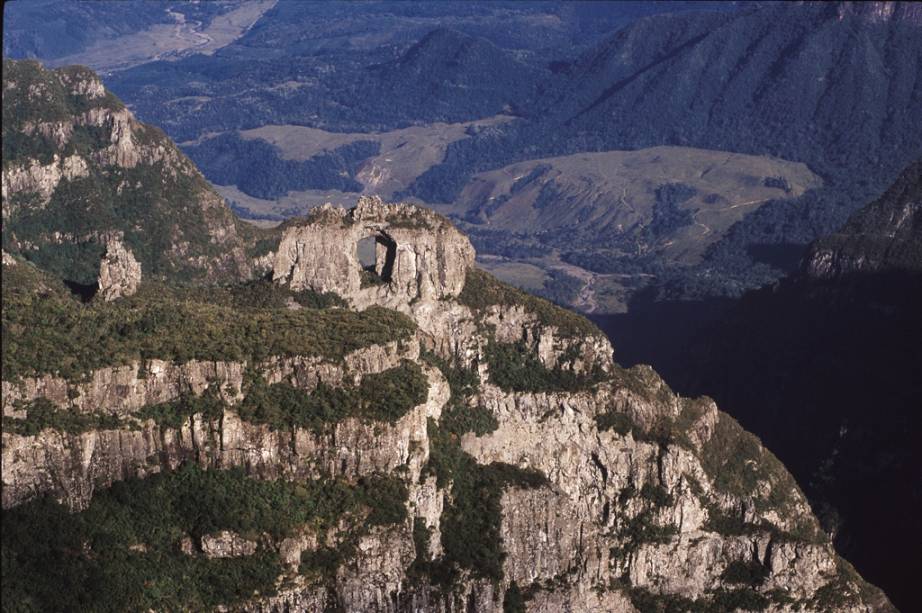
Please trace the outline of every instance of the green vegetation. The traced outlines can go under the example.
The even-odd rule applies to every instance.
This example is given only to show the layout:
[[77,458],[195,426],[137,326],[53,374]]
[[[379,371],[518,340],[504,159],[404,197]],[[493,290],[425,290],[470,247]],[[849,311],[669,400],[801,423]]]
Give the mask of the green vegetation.
[[440,370],[449,384],[451,392],[451,401],[461,401],[474,395],[479,390],[480,380],[476,367],[468,368],[463,366],[459,358],[455,356],[450,360],[442,358],[431,351],[422,348],[420,358]]
[[[143,268],[145,279],[159,278],[177,281],[235,279],[242,277],[239,258],[247,244],[262,234],[239,223],[212,188],[160,130],[134,122],[128,127],[141,159],[132,167],[105,164],[96,156],[112,144],[112,121],[89,126],[80,118],[92,109],[123,111],[124,105],[108,91],[97,97],[71,93],[99,79],[89,70],[78,66],[46,71],[38,62],[4,62],[4,85],[10,86],[3,98],[3,167],[35,159],[46,165],[54,159],[78,155],[88,164],[86,176],[60,181],[43,206],[24,206],[24,201],[35,194],[17,194],[9,201],[4,221],[4,248],[11,253],[19,253],[41,267],[65,279],[83,285],[95,284],[104,233],[119,232]],[[52,131],[35,127],[46,121],[64,123],[67,142],[57,142]],[[158,148],[162,153],[145,155]]]
[[579,391],[587,389],[602,380],[603,374],[599,369],[587,374],[565,370],[558,365],[550,369],[545,366],[524,342],[508,343],[499,343],[490,341],[486,349],[486,359],[489,364],[491,381],[504,390],[519,392]]
[[256,378],[250,382],[244,400],[237,410],[242,419],[255,423],[265,423],[276,429],[309,428],[316,431],[321,431],[330,424],[351,417],[394,423],[414,407],[426,401],[429,383],[418,364],[404,359],[399,366],[382,372],[365,375],[357,387],[332,387],[321,382],[313,391],[309,393],[285,383],[268,385],[262,378]]
[[433,425],[430,428],[430,467],[435,473],[440,486],[451,482],[451,501],[442,513],[442,543],[445,553],[442,559],[431,564],[428,573],[434,583],[448,585],[456,581],[458,568],[468,569],[477,576],[497,580],[502,579],[502,566],[505,555],[500,534],[501,512],[501,499],[504,488],[511,486],[526,488],[536,488],[546,484],[546,477],[537,471],[525,470],[503,463],[480,465],[469,455],[461,450],[457,436]]
[[347,507],[367,508],[369,512],[362,521],[353,524],[347,533],[338,535],[339,539],[337,546],[321,546],[316,549],[302,552],[299,568],[299,573],[325,579],[331,582],[335,577],[336,571],[343,562],[353,557],[360,537],[372,527],[401,524],[407,520],[406,504],[408,497],[408,491],[405,484],[398,479],[386,476],[375,475],[371,477],[360,479],[356,488],[346,496]]
[[879,597],[876,589],[865,581],[856,571],[849,562],[837,556],[836,561],[836,575],[828,582],[817,590],[809,602],[810,606],[818,610],[828,610],[853,607],[864,602],[873,602]]
[[635,440],[643,440],[646,435],[644,431],[634,422],[630,415],[614,409],[610,410],[595,417],[597,428],[601,431],[613,431],[621,436],[625,436],[630,432]]
[[[480,465],[460,448],[460,437],[468,431],[482,436],[495,429],[498,425],[493,415],[483,407],[471,408],[470,399],[476,392],[479,381],[476,370],[462,367],[457,359],[450,362],[427,352],[422,357],[442,370],[450,384],[451,396],[439,423],[429,420],[430,457],[427,472],[436,476],[438,486],[444,487],[451,483],[451,498],[442,515],[442,541],[444,556],[435,562],[418,557],[414,565],[414,572],[419,576],[427,576],[435,585],[448,586],[457,581],[459,569],[468,569],[476,576],[498,580],[502,578],[502,564],[504,557],[500,535],[501,510],[500,503],[504,487],[538,488],[547,483],[546,477],[538,471],[521,469],[504,463]],[[424,535],[419,533],[417,551],[421,551]]]
[[708,518],[703,527],[706,530],[727,536],[755,534],[770,527],[745,521],[742,513],[731,513],[723,510],[712,503],[707,503],[704,505],[708,512]]
[[387,282],[373,270],[365,269],[360,270],[360,287],[363,288],[385,285]]
[[731,590],[721,589],[713,591],[709,596],[693,600],[685,597],[671,594],[656,594],[644,588],[636,587],[628,587],[627,591],[633,605],[640,613],[725,613],[731,611],[760,611],[766,609],[773,600],[749,588],[743,588]]
[[430,549],[431,537],[431,530],[425,524],[421,518],[418,517],[414,519],[413,532],[413,540],[416,557],[407,571],[407,575],[412,578],[421,578],[427,573],[431,563]]
[[626,369],[614,362],[610,376],[611,380],[621,387],[625,388],[634,394],[653,403],[666,404],[670,403],[674,397],[672,390],[650,366],[641,364]]
[[483,436],[496,430],[499,424],[496,418],[490,410],[480,405],[471,406],[463,403],[450,403],[443,409],[440,421],[440,426],[450,432],[455,433],[459,436],[471,431],[475,436]]
[[84,95],[72,95],[65,83],[76,80],[88,81],[99,79],[91,70],[78,66],[71,66],[55,70],[46,70],[36,61],[17,61],[3,60],[3,83],[16,83],[16,88],[4,89],[3,106],[3,166],[25,157],[36,157],[49,160],[56,147],[53,141],[37,133],[30,136],[23,133],[23,123],[66,121],[93,108],[103,108],[118,110],[125,106],[110,92],[99,98],[90,98]]
[[505,592],[503,602],[503,613],[525,613],[527,609],[525,603],[526,599],[519,588],[516,582],[513,581]]
[[705,609],[702,603],[682,596],[667,594],[655,594],[643,588],[628,588],[628,594],[632,604],[639,613],[703,613]]
[[728,583],[742,584],[754,587],[761,585],[767,578],[770,573],[770,569],[765,566],[758,560],[754,559],[748,560],[736,560],[732,562],[726,567],[721,576],[721,580]]
[[[794,527],[784,531],[767,523],[756,524],[744,522],[742,517],[721,509],[703,496],[700,485],[692,479],[690,485],[708,510],[707,530],[726,535],[742,535],[765,531],[773,532],[777,538],[809,542],[822,542],[824,538],[815,520],[809,514],[797,515],[796,501],[797,485],[784,467],[771,452],[763,448],[758,438],[742,429],[734,419],[725,413],[719,413],[716,428],[701,449],[697,449],[689,437],[688,432],[707,410],[708,398],[688,399],[683,398],[678,418],[661,417],[650,427],[644,430],[627,414],[613,408],[595,417],[597,427],[602,431],[611,430],[625,437],[629,432],[636,441],[654,443],[664,448],[670,445],[678,445],[693,452],[700,460],[703,468],[717,490],[744,499],[753,499],[757,511],[778,510],[783,516],[796,519]],[[634,393],[641,393],[644,387],[643,373],[635,368],[628,371],[622,369],[614,374]],[[667,402],[668,387],[662,386],[656,393],[663,396],[659,401]],[[649,399],[651,385],[643,395]],[[764,486],[767,482],[770,486],[766,493]]]
[[[193,360],[257,361],[273,356],[318,355],[337,360],[355,349],[410,337],[416,326],[407,316],[376,306],[360,312],[337,309],[238,308],[202,299],[201,290],[172,292],[157,288],[141,291],[137,295],[110,303],[80,304],[59,282],[52,282],[26,263],[4,268],[2,323],[2,371],[4,381],[26,376],[54,373],[67,378],[80,376],[100,367],[122,365],[153,358],[182,362]],[[215,295],[233,298],[233,291],[226,290]]]
[[[418,364],[405,360],[397,367],[363,376],[360,385],[337,388],[321,383],[310,393],[285,383],[268,384],[260,377],[251,377],[245,386],[244,401],[231,408],[218,392],[217,386],[211,385],[201,395],[185,394],[175,400],[143,407],[129,419],[98,413],[78,413],[70,408],[57,408],[44,397],[23,406],[26,411],[26,418],[3,417],[4,428],[19,435],[34,435],[47,428],[70,433],[139,426],[138,421],[150,419],[162,427],[179,428],[195,414],[207,419],[219,419],[227,408],[237,412],[244,421],[269,425],[278,431],[304,427],[321,433],[332,424],[351,417],[394,423],[414,407],[425,402],[430,384]],[[475,412],[474,417],[478,424],[487,418]]]
[[[632,482],[619,493],[617,502],[622,511],[618,516],[620,518],[613,536],[621,542],[620,546],[613,547],[609,552],[614,559],[623,559],[628,557],[644,544],[670,542],[678,533],[678,528],[671,524],[662,525],[658,520],[659,511],[675,504],[674,498],[663,485],[647,482],[638,490]],[[632,517],[625,517],[626,504],[635,498],[639,498],[645,502],[644,508]]]
[[[284,383],[270,385],[258,376],[248,382],[243,403],[230,408],[213,385],[200,395],[186,394],[175,400],[143,407],[133,416],[140,420],[150,419],[162,427],[179,428],[195,414],[208,419],[219,419],[227,408],[237,411],[243,420],[253,423],[265,423],[276,429],[308,428],[320,432],[330,425],[351,417],[394,423],[412,408],[425,402],[428,391],[428,381],[417,364],[404,360],[400,366],[382,372],[365,375],[358,386],[336,388],[320,383],[314,391],[308,392]],[[21,435],[34,435],[46,428],[72,433],[137,425],[137,419],[123,420],[116,416],[101,414],[79,414],[67,409],[57,410],[47,399],[41,398],[23,407],[27,410],[26,418],[3,417],[4,428]]]
[[650,428],[646,429],[635,423],[631,416],[616,409],[612,408],[607,411],[596,416],[595,421],[600,431],[613,431],[622,436],[626,436],[629,432],[636,441],[656,444],[663,448],[675,444],[690,450],[695,451],[694,447],[688,437],[688,411],[683,411],[677,419],[664,416],[660,416]]
[[673,525],[660,525],[655,522],[655,511],[651,509],[646,509],[623,524],[617,533],[618,538],[623,540],[623,545],[611,548],[611,557],[621,559],[626,558],[644,544],[668,543],[678,534],[678,528]]
[[[781,511],[783,516],[788,516],[795,511],[796,493],[800,491],[793,479],[778,459],[769,451],[763,448],[758,438],[745,430],[730,415],[720,412],[714,433],[704,445],[700,455],[702,466],[718,490],[741,497],[754,496],[756,508],[760,510],[775,509]],[[771,484],[767,496],[762,495],[760,486],[765,483]],[[812,517],[804,516],[803,521],[816,524]]]
[[151,419],[160,426],[178,429],[194,415],[198,414],[207,419],[216,419],[221,417],[225,408],[226,404],[213,387],[209,387],[202,395],[197,396],[190,394],[183,395],[175,401],[145,406],[135,414],[140,419]]
[[734,590],[720,589],[712,593],[711,611],[761,611],[766,609],[770,603],[770,599],[750,588],[739,588]]
[[79,433],[91,430],[117,429],[122,425],[122,421],[117,416],[99,413],[78,414],[68,410],[58,410],[47,398],[40,398],[19,408],[24,408],[27,413],[26,418],[22,419],[9,416],[3,416],[3,430],[25,436],[35,435],[47,428],[70,433]]
[[230,285],[201,287],[172,287],[157,283],[145,284],[141,291],[145,296],[167,295],[177,300],[188,300],[239,309],[280,309],[300,306],[313,309],[344,308],[348,306],[347,302],[334,292],[319,293],[308,289],[294,291],[285,286],[272,282],[268,277]]
[[251,597],[254,593],[269,594],[282,570],[277,555],[261,546],[255,555],[242,558],[211,560],[182,553],[179,546],[186,533],[196,542],[204,535],[229,529],[253,540],[265,531],[278,540],[306,524],[321,532],[337,525],[344,517],[367,515],[366,524],[404,521],[406,488],[385,477],[369,478],[352,487],[336,480],[295,483],[257,480],[246,477],[241,470],[203,470],[194,465],[185,465],[175,472],[117,483],[109,490],[97,493],[88,509],[74,514],[50,500],[35,501],[5,512],[2,575],[4,610],[37,611],[203,610]]
[[341,145],[330,151],[323,151],[306,160],[283,159],[277,146],[262,139],[245,139],[234,133],[225,133],[184,147],[185,152],[208,177],[214,183],[223,185],[234,184],[243,192],[256,198],[271,199],[283,197],[290,191],[299,191],[311,189],[361,192],[363,185],[354,178],[364,161],[378,154],[380,147],[377,141],[363,140]]
[[458,436],[471,432],[478,436],[483,436],[498,429],[498,422],[490,410],[479,404],[472,404],[469,400],[478,392],[480,381],[477,368],[464,368],[457,357],[451,360],[444,359],[431,352],[424,350],[421,353],[421,359],[438,368],[449,383],[451,393],[449,401],[443,409],[439,422],[441,428]]
[[602,332],[586,318],[518,289],[501,282],[488,273],[472,267],[467,272],[464,288],[457,300],[477,312],[482,312],[492,305],[511,306],[521,306],[536,316],[543,326],[555,326],[558,330],[558,334],[564,337],[603,336]]

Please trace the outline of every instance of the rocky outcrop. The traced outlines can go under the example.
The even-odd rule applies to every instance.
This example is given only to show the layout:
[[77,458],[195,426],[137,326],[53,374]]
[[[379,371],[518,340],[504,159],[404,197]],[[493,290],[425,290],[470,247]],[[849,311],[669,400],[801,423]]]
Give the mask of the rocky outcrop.
[[[88,176],[89,172],[86,160],[78,155],[64,157],[54,154],[50,163],[42,165],[39,160],[32,159],[18,165],[13,165],[8,169],[4,168],[2,175],[3,218],[7,219],[20,210],[20,206],[27,206],[31,209],[45,207],[62,180],[70,181]],[[34,194],[35,200],[27,205],[15,205],[11,197],[17,194]]]
[[205,557],[213,559],[250,556],[256,553],[258,545],[255,541],[249,540],[232,531],[223,530],[216,533],[202,536],[200,542],[200,548]]
[[340,387],[346,379],[355,381],[365,374],[378,373],[396,366],[404,359],[419,359],[419,343],[393,342],[385,345],[373,345],[348,354],[341,362],[332,362],[316,356],[276,357],[258,363],[192,360],[181,364],[155,359],[129,365],[104,368],[92,372],[77,381],[51,375],[28,377],[2,382],[3,416],[25,417],[19,407],[43,398],[59,409],[82,414],[98,413],[126,417],[146,406],[173,401],[185,394],[199,396],[209,389],[216,390],[229,405],[241,401],[245,374],[249,368],[270,383],[289,381],[299,389],[312,390],[320,383]]
[[[87,272],[96,269],[100,249],[84,249],[88,243],[104,243],[100,238],[120,234],[126,243],[137,247],[133,256],[141,262],[147,277],[168,280],[234,281],[249,278],[254,271],[246,252],[252,237],[192,164],[161,131],[138,122],[129,110],[103,87],[98,77],[86,68],[72,67],[48,70],[36,62],[4,60],[3,138],[18,145],[4,152],[2,179],[2,208],[5,244],[9,250],[49,262],[46,266],[67,279],[89,285],[97,280],[86,278]],[[62,257],[61,243],[70,247]]]
[[[368,347],[334,361],[311,356],[273,357],[254,363],[154,360],[96,370],[77,382],[49,375],[2,382],[5,424],[23,424],[39,400],[61,414],[115,416],[117,424],[82,430],[47,427],[34,434],[3,428],[3,507],[9,509],[48,494],[75,509],[85,509],[98,491],[122,480],[173,471],[190,462],[211,470],[235,468],[250,478],[300,484],[331,481],[358,488],[364,479],[385,475],[401,485],[396,517],[357,526],[344,518],[324,532],[309,522],[283,537],[242,533],[217,525],[195,539],[185,533],[171,547],[210,560],[277,558],[279,578],[261,594],[237,601],[229,608],[245,611],[311,611],[334,607],[349,611],[637,611],[675,606],[688,608],[866,612],[889,609],[885,596],[846,568],[817,524],[803,494],[778,461],[711,401],[679,398],[648,366],[625,371],[612,361],[612,347],[601,333],[548,304],[528,300],[471,270],[474,253],[469,242],[441,218],[416,207],[364,200],[351,212],[327,208],[288,228],[275,259],[274,278],[295,290],[336,291],[355,309],[383,305],[408,313],[419,327],[413,340]],[[394,419],[349,416],[325,421],[322,427],[282,426],[242,417],[254,378],[308,392],[356,385],[405,361],[415,362],[425,377],[425,400]],[[150,417],[150,405],[205,393],[223,403],[221,411],[184,415],[177,423]],[[368,234],[379,238],[378,284],[363,286],[354,243]],[[525,354],[521,363],[496,361],[497,346]],[[319,569],[304,561],[323,559]],[[131,551],[143,556],[143,542]]]
[[[273,279],[294,289],[310,289],[320,292],[336,292],[359,309],[375,304],[404,310],[417,301],[429,301],[456,297],[462,290],[467,270],[473,265],[474,251],[468,239],[440,216],[428,210],[410,205],[387,205],[376,197],[362,197],[355,208],[348,211],[327,206],[313,212],[308,219],[287,228],[281,240],[273,267]],[[376,241],[374,270],[363,270],[356,249],[359,241],[371,237]]]
[[840,231],[816,241],[812,244],[804,260],[804,272],[810,277],[822,279],[837,278],[857,273],[922,272],[922,160],[917,160],[906,168],[894,184],[878,199],[857,212]]
[[132,423],[121,428],[69,433],[47,429],[32,437],[3,432],[3,507],[8,508],[44,494],[51,494],[76,509],[86,508],[95,490],[132,477],[142,477],[174,469],[187,460],[212,468],[244,467],[251,475],[266,479],[310,480],[322,477],[354,479],[376,473],[390,473],[404,465],[417,479],[428,456],[427,418],[437,418],[447,397],[447,387],[438,371],[429,370],[430,389],[427,401],[393,424],[368,423],[358,419],[347,419],[322,432],[300,429],[285,431],[243,421],[229,408],[218,419],[192,415],[179,427],[158,424],[150,419]]
[[116,235],[109,238],[106,242],[106,251],[100,263],[98,286],[98,295],[105,301],[111,301],[124,296],[131,296],[136,292],[140,284],[142,275],[141,266],[132,253],[122,242],[122,236]]

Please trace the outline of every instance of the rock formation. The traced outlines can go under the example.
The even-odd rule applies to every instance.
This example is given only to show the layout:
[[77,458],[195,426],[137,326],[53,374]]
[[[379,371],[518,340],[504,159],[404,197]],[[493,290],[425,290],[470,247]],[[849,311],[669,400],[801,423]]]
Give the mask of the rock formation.
[[124,296],[130,296],[136,292],[140,284],[142,275],[141,266],[132,253],[122,242],[120,235],[113,235],[106,240],[106,251],[100,263],[98,286],[98,294],[104,301],[111,301]]
[[807,275],[816,278],[833,278],[857,273],[922,272],[922,158],[909,165],[893,185],[877,200],[857,212],[840,231],[818,240],[812,245],[804,260],[804,268]]
[[889,546],[893,541],[922,542],[922,527],[916,519],[922,512],[922,500],[906,494],[922,488],[922,449],[918,443],[922,414],[918,410],[922,396],[922,379],[917,375],[922,358],[922,205],[922,162],[910,164],[885,193],[865,206],[839,231],[815,241],[807,251],[802,270],[771,286],[749,293],[663,365],[672,383],[685,394],[709,394],[776,453],[803,486],[825,528],[842,552],[869,580],[880,585],[900,609],[911,609],[918,600],[913,564],[916,557]]
[[[286,227],[273,265],[273,279],[294,289],[309,289],[320,292],[333,291],[348,299],[355,308],[363,308],[375,304],[397,308],[414,302],[453,298],[461,292],[467,270],[473,265],[474,251],[468,239],[441,217],[426,209],[412,206],[385,205],[378,197],[362,197],[354,208],[347,211],[329,206],[314,210],[307,220]],[[360,240],[373,236],[376,243],[374,270],[363,270],[355,250]]]
[[[647,611],[672,606],[678,610],[865,611],[889,610],[888,600],[837,556],[793,479],[769,452],[708,400],[677,397],[650,368],[620,369],[606,338],[585,320],[504,285],[474,269],[471,244],[442,218],[420,208],[365,199],[352,211],[324,208],[286,228],[273,265],[273,281],[291,291],[336,292],[355,309],[390,308],[409,314],[418,328],[411,338],[367,347],[335,360],[316,355],[276,356],[257,361],[187,362],[153,359],[116,364],[71,381],[47,372],[3,381],[3,507],[14,510],[47,493],[79,513],[118,481],[168,474],[191,462],[213,471],[240,469],[253,479],[295,484],[344,483],[356,488],[381,474],[396,481],[403,493],[395,518],[359,528],[346,517],[324,532],[307,524],[288,534],[244,533],[222,524],[200,535],[176,537],[174,552],[211,563],[265,559],[277,565],[278,583],[228,603],[243,611],[311,611],[333,606],[349,611],[555,611]],[[254,398],[261,381],[307,397],[352,389],[403,364],[419,365],[426,390],[422,400],[390,418],[370,416],[330,417],[323,428],[275,425]],[[27,429],[39,410],[101,420],[99,427]],[[379,241],[375,283],[364,286],[355,243],[369,234]],[[212,398],[221,408],[192,410],[174,422],[156,407],[185,398]],[[152,543],[131,544],[133,555],[146,555]],[[377,394],[369,406],[385,405],[389,399]]]
[[246,251],[252,238],[253,229],[243,227],[193,165],[160,130],[138,122],[127,108],[103,87],[99,77],[84,67],[71,67],[49,70],[34,61],[3,61],[3,139],[17,145],[5,147],[2,176],[2,210],[6,249],[48,266],[63,278],[91,286],[106,237],[119,233],[151,278],[166,280],[232,281],[249,277],[253,273]]

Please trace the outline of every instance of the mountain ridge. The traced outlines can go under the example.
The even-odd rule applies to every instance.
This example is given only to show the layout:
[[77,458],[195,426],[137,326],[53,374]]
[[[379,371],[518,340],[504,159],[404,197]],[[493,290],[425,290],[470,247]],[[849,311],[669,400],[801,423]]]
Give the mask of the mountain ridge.
[[899,608],[912,608],[915,598],[910,561],[881,544],[896,538],[919,544],[922,540],[914,519],[922,506],[922,484],[915,468],[920,461],[915,438],[919,428],[917,406],[922,391],[915,371],[921,359],[922,333],[917,312],[922,293],[922,236],[919,231],[922,166],[918,160],[907,166],[891,188],[856,212],[842,230],[814,242],[799,271],[772,286],[748,293],[687,343],[683,350],[657,364],[668,380],[685,393],[712,395],[773,449],[803,484],[825,527],[861,572],[883,585]]
[[104,89],[98,77],[83,67],[48,70],[36,62],[4,60],[5,83],[3,135],[4,139],[3,184],[4,250],[37,262],[67,279],[81,284],[94,284],[99,261],[109,235],[118,235],[140,260],[145,274],[162,279],[226,280],[247,278],[252,272],[245,252],[255,242],[256,230],[241,225],[191,162],[175,146],[159,129],[139,123],[120,101]]
[[[342,609],[391,611],[536,610],[758,609],[871,612],[893,610],[886,597],[836,554],[795,481],[770,451],[709,400],[677,397],[649,367],[621,369],[604,334],[584,318],[503,284],[475,268],[472,243],[445,218],[427,209],[365,197],[349,210],[324,206],[269,233],[265,252],[246,256],[272,272],[264,279],[193,284],[145,276],[131,295],[81,302],[56,275],[11,252],[3,256],[3,595],[5,605],[48,610],[88,606],[106,610],[186,608],[241,611]],[[362,261],[358,245],[371,240],[374,264]],[[167,182],[174,165],[159,164],[154,177]],[[90,208],[85,223],[107,224]],[[5,92],[26,82],[16,78],[5,82]],[[85,73],[79,85],[99,83]]]

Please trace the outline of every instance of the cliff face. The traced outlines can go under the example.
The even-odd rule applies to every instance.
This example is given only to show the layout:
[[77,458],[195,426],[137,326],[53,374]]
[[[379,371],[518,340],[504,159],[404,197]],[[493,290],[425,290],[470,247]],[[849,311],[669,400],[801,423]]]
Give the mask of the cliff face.
[[[426,301],[456,297],[462,290],[466,271],[473,264],[474,251],[468,239],[441,217],[425,209],[398,205],[385,205],[378,197],[364,197],[351,211],[329,207],[315,210],[305,223],[296,222],[285,229],[273,266],[273,277],[294,289],[309,289],[321,292],[334,291],[349,298],[354,307],[361,308],[374,304],[398,308],[421,300]],[[361,240],[374,239],[375,263],[363,271],[356,248]]]
[[[336,358],[306,351],[246,359],[174,361],[151,354],[141,360],[117,356],[110,365],[67,380],[52,372],[37,372],[3,381],[3,504],[15,526],[27,526],[44,511],[37,499],[48,494],[74,512],[54,521],[83,521],[85,556],[62,564],[85,564],[99,572],[113,549],[125,548],[119,564],[135,565],[162,555],[156,575],[171,567],[236,568],[236,588],[184,597],[183,605],[251,611],[310,611],[333,607],[349,611],[643,611],[677,607],[682,610],[887,611],[888,601],[837,556],[794,481],[777,460],[710,400],[677,397],[650,368],[620,369],[604,336],[584,319],[507,287],[473,268],[473,248],[446,220],[415,207],[365,200],[349,212],[325,209],[286,228],[274,261],[274,282],[281,292],[336,292],[347,304],[371,314],[384,305],[410,316],[416,329],[410,336],[368,345]],[[156,521],[131,514],[138,496],[171,496],[193,478],[204,483],[162,507],[167,518],[215,479],[243,480],[208,503],[195,503],[195,518],[156,538],[138,528],[133,537],[95,535],[110,521],[99,509],[113,501],[132,521]],[[306,501],[318,487],[342,492],[312,506],[293,506],[284,526],[251,519],[284,502],[288,486]],[[143,586],[126,583],[134,607],[169,608],[169,590],[150,577]],[[379,238],[378,257],[364,288],[355,242],[369,234]],[[15,329],[5,338],[4,359],[29,339],[30,331]],[[266,508],[246,497],[263,487],[279,488]],[[312,310],[290,303],[291,312],[342,318],[343,309]],[[9,544],[22,565],[38,554],[17,541]],[[27,267],[28,263],[5,257],[4,268]],[[247,521],[223,508],[243,505]],[[325,507],[347,509],[324,521]]]
[[127,108],[103,87],[97,75],[79,66],[48,71],[35,61],[3,61],[3,130],[2,211],[4,227],[4,250],[20,254],[67,279],[85,285],[96,285],[100,260],[107,247],[106,237],[119,233],[145,273],[153,278],[213,281],[246,278],[252,269],[245,254],[247,233],[193,165],[160,130],[137,122]]
[[718,320],[689,342],[685,352],[661,366],[682,393],[711,395],[779,456],[807,493],[826,531],[833,535],[837,547],[867,579],[881,586],[900,609],[912,609],[918,601],[913,559],[888,546],[894,541],[922,542],[922,531],[916,519],[922,511],[922,499],[912,493],[922,489],[922,453],[917,440],[922,418],[918,410],[922,381],[916,372],[922,360],[922,319],[918,316],[922,293],[922,162],[911,163],[889,189],[854,215],[842,229],[812,244],[801,271],[777,284],[747,294]]
[[818,240],[812,245],[804,261],[805,273],[814,278],[835,278],[857,273],[922,272],[922,158],[909,165],[893,185],[878,199],[857,212],[840,231]]

